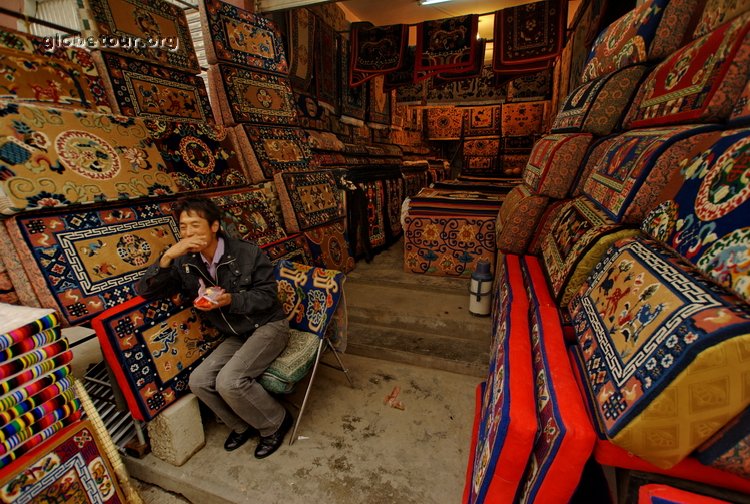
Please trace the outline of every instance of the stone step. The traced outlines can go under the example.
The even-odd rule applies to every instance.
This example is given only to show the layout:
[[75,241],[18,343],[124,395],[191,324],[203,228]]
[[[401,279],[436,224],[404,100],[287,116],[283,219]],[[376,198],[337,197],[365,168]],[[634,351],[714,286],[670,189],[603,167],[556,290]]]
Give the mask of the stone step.
[[348,318],[352,322],[403,329],[464,339],[471,341],[483,341],[489,337],[491,324],[488,317],[476,317],[469,313],[469,292],[444,292],[431,289],[405,289],[401,287],[389,285],[380,285],[352,282],[345,285]]
[[488,331],[483,340],[467,340],[414,331],[354,322],[349,323],[347,353],[384,360],[403,363],[478,377],[486,377],[488,371],[490,336]]

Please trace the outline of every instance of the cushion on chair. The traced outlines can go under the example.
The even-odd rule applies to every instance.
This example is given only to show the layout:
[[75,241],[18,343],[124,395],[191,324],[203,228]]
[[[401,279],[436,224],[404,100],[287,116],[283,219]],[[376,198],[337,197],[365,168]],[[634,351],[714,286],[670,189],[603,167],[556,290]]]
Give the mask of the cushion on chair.
[[698,144],[681,163],[676,163],[667,185],[659,198],[661,202],[644,220],[642,229],[654,238],[667,244],[718,283],[732,290],[746,301],[750,303],[750,201],[750,185],[750,128],[715,132]]
[[575,293],[583,282],[590,271],[613,242],[619,239],[636,234],[637,230],[625,228],[611,220],[607,215],[585,196],[581,196],[565,203],[555,217],[546,234],[540,238],[541,258],[554,297],[563,307]]
[[[639,223],[656,204],[656,198],[666,183],[674,168],[675,160],[681,160],[701,137],[693,136],[712,130],[713,126],[674,126],[630,131],[603,141],[595,147],[589,158],[590,174],[584,183],[584,193],[601,206],[610,218],[618,222]],[[649,176],[649,184],[643,183]]]
[[[568,360],[557,308],[531,304],[529,321],[531,329],[532,355],[535,377],[537,414],[540,431],[537,437],[524,478],[525,482],[518,502],[568,502],[572,496],[582,475],[583,469],[592,452],[596,436],[580,398],[580,394]],[[532,284],[531,293],[535,298],[535,292]]]
[[750,458],[750,407],[727,424],[701,447],[696,450],[696,457],[702,463],[718,469],[732,473],[744,478],[750,480],[750,468],[747,463]]
[[535,194],[524,184],[519,184],[508,193],[498,214],[496,234],[497,249],[507,253],[519,255],[524,254],[536,228],[542,214],[546,208],[549,201],[548,197]]
[[303,378],[313,366],[320,342],[319,337],[315,334],[291,329],[288,343],[284,350],[263,373],[257,381],[269,392],[281,394],[287,394],[292,392],[295,384]]
[[750,67],[750,12],[724,24],[675,52],[648,75],[635,98],[624,122],[624,127],[628,129],[673,124],[723,121],[729,117],[745,85]]
[[577,132],[587,132],[602,136],[612,133],[619,125],[644,74],[648,68],[644,63],[626,67],[587,82],[570,92],[564,101],[556,117],[551,130],[554,133]]
[[579,169],[587,148],[593,138],[591,134],[585,133],[574,133],[572,134],[561,134],[547,135],[536,142],[533,149],[524,172],[524,182],[536,193],[558,199],[566,197]]
[[595,40],[582,75],[582,82],[587,82],[631,64],[657,60],[671,53],[681,46],[691,23],[691,19],[701,2],[697,0],[647,0],[642,3],[608,26]]
[[528,322],[528,304],[518,256],[505,256],[505,261],[498,274],[502,276],[496,284],[504,286],[498,295],[494,295],[493,339],[488,378],[482,403],[481,418],[479,425],[467,503],[511,502],[515,496],[537,432],[537,426],[533,393],[533,377]]
[[750,307],[715,284],[707,280],[688,263],[663,245],[648,238],[636,237],[617,241],[593,270],[569,306],[587,375],[584,379],[586,394],[593,407],[601,429],[615,444],[660,467],[669,468],[677,463],[750,404],[750,390],[746,385],[749,375]]

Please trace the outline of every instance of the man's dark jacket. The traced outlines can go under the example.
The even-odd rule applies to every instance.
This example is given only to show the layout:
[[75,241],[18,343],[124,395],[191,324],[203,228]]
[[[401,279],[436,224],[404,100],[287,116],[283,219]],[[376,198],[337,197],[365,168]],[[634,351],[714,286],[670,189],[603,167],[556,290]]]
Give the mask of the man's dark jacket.
[[211,278],[199,253],[189,253],[173,260],[169,268],[161,268],[158,261],[149,267],[135,286],[136,292],[146,298],[162,297],[181,292],[191,300],[197,298],[199,287],[199,279],[202,278],[206,286],[217,285],[232,295],[232,303],[224,308],[201,312],[203,316],[222,333],[247,337],[257,328],[267,323],[283,319],[285,315],[277,296],[277,287],[271,262],[258,246],[250,242],[224,237],[225,251],[218,264],[216,271],[216,282]]

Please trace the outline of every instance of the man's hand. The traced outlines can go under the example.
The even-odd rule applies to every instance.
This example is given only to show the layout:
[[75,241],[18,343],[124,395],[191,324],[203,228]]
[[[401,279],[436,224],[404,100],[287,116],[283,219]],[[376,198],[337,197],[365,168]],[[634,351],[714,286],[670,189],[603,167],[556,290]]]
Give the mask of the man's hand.
[[231,294],[227,293],[223,293],[217,297],[216,302],[212,303],[207,300],[194,303],[195,308],[201,311],[209,311],[227,306],[231,304]]
[[190,252],[197,252],[205,248],[208,244],[205,238],[197,236],[193,236],[191,237],[182,239],[165,251],[160,260],[160,265],[163,269],[169,267],[174,259],[185,255]]

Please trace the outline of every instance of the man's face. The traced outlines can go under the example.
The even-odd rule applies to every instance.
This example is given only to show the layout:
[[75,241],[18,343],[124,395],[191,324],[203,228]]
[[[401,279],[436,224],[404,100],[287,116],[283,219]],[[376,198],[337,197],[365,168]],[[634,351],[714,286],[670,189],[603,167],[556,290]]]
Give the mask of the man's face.
[[191,238],[200,238],[202,245],[199,247],[197,246],[190,249],[191,252],[201,252],[217,239],[216,234],[219,228],[219,222],[214,222],[213,224],[209,224],[208,220],[197,213],[192,211],[184,211],[180,214],[179,221],[180,234],[182,239]]

